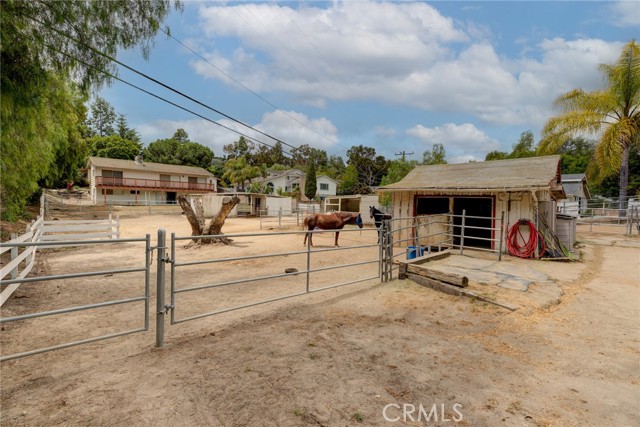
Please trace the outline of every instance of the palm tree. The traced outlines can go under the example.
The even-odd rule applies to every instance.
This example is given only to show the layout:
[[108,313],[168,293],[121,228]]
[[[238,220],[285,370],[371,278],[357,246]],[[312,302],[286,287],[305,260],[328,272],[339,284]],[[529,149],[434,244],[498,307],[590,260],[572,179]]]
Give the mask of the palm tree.
[[225,164],[225,171],[222,177],[233,184],[237,190],[239,185],[240,192],[245,190],[245,181],[249,180],[250,183],[253,178],[260,176],[261,172],[259,167],[249,165],[245,156],[229,159]]
[[619,206],[622,211],[626,206],[629,167],[628,166],[630,146],[640,143],[640,46],[633,40],[624,46],[622,53],[616,63],[611,65],[605,64],[600,65],[599,69],[604,75],[607,85],[604,89],[591,92],[586,92],[581,89],[575,89],[558,97],[554,104],[564,110],[561,114],[548,120],[542,132],[542,140],[538,149],[539,154],[548,154],[557,152],[570,137],[587,131],[599,135],[593,162],[600,178],[619,172]]

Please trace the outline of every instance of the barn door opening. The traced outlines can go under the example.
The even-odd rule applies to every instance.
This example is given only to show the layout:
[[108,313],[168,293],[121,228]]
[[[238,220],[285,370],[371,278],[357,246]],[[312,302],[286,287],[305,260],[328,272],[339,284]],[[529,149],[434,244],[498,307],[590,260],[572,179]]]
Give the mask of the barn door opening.
[[[493,199],[489,197],[454,197],[453,208],[454,218],[453,217],[454,226],[454,246],[460,244],[460,239],[462,219],[461,216],[464,209],[466,215],[465,220],[464,247],[492,248],[492,233]],[[481,227],[482,229],[470,227]]]

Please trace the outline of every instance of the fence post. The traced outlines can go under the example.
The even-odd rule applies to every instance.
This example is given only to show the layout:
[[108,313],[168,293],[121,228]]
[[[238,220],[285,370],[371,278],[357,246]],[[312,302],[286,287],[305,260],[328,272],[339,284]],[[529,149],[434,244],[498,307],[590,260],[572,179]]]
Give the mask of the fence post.
[[281,227],[282,215],[282,208],[280,205],[279,209],[278,218],[279,227]]
[[[13,246],[10,251],[11,257],[11,261],[13,261],[18,255],[18,246]],[[16,266],[11,272],[11,279],[16,279],[18,274],[18,266]],[[11,240],[17,239],[18,235],[17,233],[11,233],[10,238],[11,236]]]
[[307,243],[307,255],[306,276],[306,292],[308,293],[310,289],[310,274],[311,252],[311,238],[313,230],[308,230],[307,233],[307,238],[308,236]]
[[503,248],[504,230],[505,229],[504,224],[505,211],[502,211],[501,218],[500,236],[499,249],[499,253],[498,260],[501,261],[502,252]]
[[166,232],[163,228],[158,230],[157,247],[157,260],[156,309],[156,347],[163,347],[164,341],[164,324],[166,312],[165,311],[165,270],[166,248]]
[[464,240],[465,230],[465,219],[466,211],[467,210],[463,209],[462,214],[461,224],[460,245],[460,255],[463,255]]

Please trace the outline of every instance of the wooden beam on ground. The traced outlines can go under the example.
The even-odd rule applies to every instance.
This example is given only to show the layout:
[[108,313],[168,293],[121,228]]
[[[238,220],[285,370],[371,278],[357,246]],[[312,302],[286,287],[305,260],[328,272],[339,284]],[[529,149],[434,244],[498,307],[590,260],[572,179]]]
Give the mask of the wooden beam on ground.
[[495,305],[513,311],[520,307],[506,303],[497,301],[487,297],[480,295],[473,291],[463,289],[456,286],[433,279],[411,273],[408,273],[408,279],[411,280],[420,285],[452,295],[457,296],[464,296]]
[[464,288],[468,286],[469,281],[467,277],[459,274],[451,273],[447,273],[427,268],[421,265],[408,264],[407,269],[407,273],[410,273],[421,276],[447,283],[455,286]]
[[415,265],[424,263],[435,260],[444,258],[450,256],[451,253],[449,249],[443,251],[431,253],[426,255],[409,260],[399,262],[399,276],[398,278],[402,280],[407,278],[407,265]]

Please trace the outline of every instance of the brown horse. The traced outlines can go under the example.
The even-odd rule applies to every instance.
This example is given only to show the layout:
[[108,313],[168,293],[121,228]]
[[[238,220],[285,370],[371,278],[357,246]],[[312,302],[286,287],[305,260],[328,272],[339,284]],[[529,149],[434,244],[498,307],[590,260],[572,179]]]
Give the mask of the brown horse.
[[[304,225],[308,231],[318,228],[325,230],[342,230],[345,224],[354,223],[361,229],[363,226],[363,221],[360,213],[339,212],[335,212],[330,214],[316,214],[306,217],[304,221]],[[309,236],[309,244],[313,247],[312,238],[312,233],[305,233],[304,243],[306,246],[307,238]],[[339,231],[335,231],[335,246],[339,246],[338,243]]]

